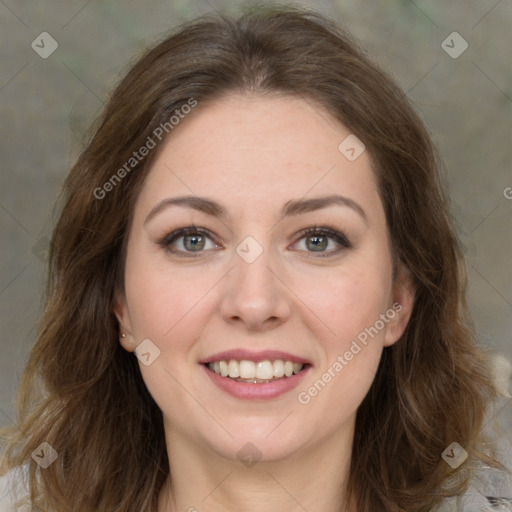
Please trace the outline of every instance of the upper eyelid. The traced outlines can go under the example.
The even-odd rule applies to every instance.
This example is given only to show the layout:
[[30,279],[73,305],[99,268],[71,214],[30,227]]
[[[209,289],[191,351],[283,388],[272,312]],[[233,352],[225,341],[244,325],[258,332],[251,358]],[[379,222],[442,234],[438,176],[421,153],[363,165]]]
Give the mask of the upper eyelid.
[[218,244],[218,239],[209,229],[193,226],[186,226],[188,227],[179,228],[165,234],[158,242],[160,244],[166,244],[166,241],[169,240],[167,243],[169,245],[176,240],[188,235],[197,233],[201,235],[209,238],[217,244]]
[[[352,247],[352,243],[345,233],[333,227],[327,226],[319,226],[315,225],[301,230],[295,235],[295,241],[291,244],[293,245],[309,235],[319,233],[333,240],[339,245],[345,248]],[[186,226],[188,227],[179,228],[170,232],[160,239],[159,244],[167,248],[173,243],[183,237],[188,235],[197,233],[208,238],[217,245],[219,245],[218,238],[209,229],[196,226]],[[191,251],[175,250],[175,252],[192,254],[196,251]],[[336,251],[325,251],[324,254],[334,253]],[[342,238],[346,243],[343,243],[335,238]],[[196,253],[206,252],[206,250],[201,250]],[[310,253],[314,254],[314,250]],[[322,254],[321,250],[318,254]]]

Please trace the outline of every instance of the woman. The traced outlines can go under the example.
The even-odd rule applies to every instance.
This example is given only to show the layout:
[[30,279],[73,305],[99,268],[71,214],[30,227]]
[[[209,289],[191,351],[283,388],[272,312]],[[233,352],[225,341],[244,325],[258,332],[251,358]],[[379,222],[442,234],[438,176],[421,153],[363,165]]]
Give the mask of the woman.
[[265,8],[248,12],[236,20],[211,15],[183,27],[143,56],[115,89],[89,143],[66,179],[62,211],[52,239],[46,310],[20,389],[20,432],[10,440],[6,467],[24,466],[33,503],[43,510],[110,511],[255,510],[286,511],[424,511],[447,505],[466,490],[472,471],[487,458],[480,435],[487,404],[496,397],[484,357],[476,346],[465,303],[465,275],[429,136],[402,92],[334,24],[311,12],[288,8]]

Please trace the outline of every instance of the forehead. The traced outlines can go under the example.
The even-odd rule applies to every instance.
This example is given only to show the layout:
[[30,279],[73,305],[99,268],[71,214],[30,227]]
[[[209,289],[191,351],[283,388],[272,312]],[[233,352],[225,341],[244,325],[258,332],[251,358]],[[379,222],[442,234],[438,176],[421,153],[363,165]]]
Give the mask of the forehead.
[[263,204],[280,209],[286,201],[302,197],[338,193],[372,206],[378,198],[370,157],[365,150],[353,161],[349,160],[339,147],[352,133],[324,109],[311,101],[289,96],[230,95],[216,102],[197,106],[171,133],[153,164],[138,200],[146,208],[171,194],[194,194],[213,197],[229,206],[247,208],[255,204]]

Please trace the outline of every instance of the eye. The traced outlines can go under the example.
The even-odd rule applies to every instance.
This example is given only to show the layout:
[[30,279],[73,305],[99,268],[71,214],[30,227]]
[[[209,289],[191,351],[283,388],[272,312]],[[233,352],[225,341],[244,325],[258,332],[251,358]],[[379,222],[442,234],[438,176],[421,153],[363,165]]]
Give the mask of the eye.
[[316,256],[323,257],[334,255],[352,247],[352,246],[347,237],[342,233],[332,228],[326,226],[324,227],[314,227],[306,229],[300,233],[301,238],[293,245],[301,244],[302,246],[301,250],[311,253],[316,253]]
[[216,249],[222,247],[216,243],[211,232],[205,228],[191,227],[187,227],[178,229],[170,233],[157,243],[172,253],[187,257],[195,257],[194,252],[199,254],[207,250]]
[[[214,236],[208,229],[192,226],[178,229],[168,234],[156,243],[162,247],[174,254],[185,257],[195,257],[200,256],[204,251],[219,249],[222,247],[215,240]],[[316,253],[315,256],[322,257],[332,256],[352,247],[347,237],[342,233],[334,229],[327,226],[315,227],[308,228],[299,233],[300,238],[293,245],[303,245],[299,250],[309,253]]]

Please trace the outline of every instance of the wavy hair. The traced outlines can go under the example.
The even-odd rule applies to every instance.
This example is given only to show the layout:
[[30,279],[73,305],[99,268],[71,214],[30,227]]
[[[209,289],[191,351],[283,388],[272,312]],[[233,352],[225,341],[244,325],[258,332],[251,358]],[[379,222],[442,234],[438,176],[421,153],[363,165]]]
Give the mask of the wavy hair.
[[[113,91],[83,150],[64,182],[58,219],[51,238],[45,306],[18,393],[18,428],[4,429],[6,468],[27,464],[32,504],[46,511],[156,511],[158,494],[169,472],[162,415],[143,382],[136,359],[119,345],[119,328],[112,308],[116,289],[123,291],[126,244],[134,203],[159,148],[124,171],[122,180],[112,179],[155,130],[192,99],[202,108],[230,93],[279,94],[302,98],[321,107],[363,141],[370,154],[395,257],[411,272],[415,289],[415,303],[408,326],[398,342],[384,350],[374,382],[358,410],[348,489],[358,511],[420,512],[430,510],[445,495],[460,493],[466,485],[440,457],[444,449],[455,440],[474,455],[487,401],[495,396],[484,355],[477,346],[465,298],[466,277],[460,247],[453,226],[439,162],[428,133],[401,89],[367,57],[349,35],[331,21],[310,10],[284,6],[257,6],[235,17],[211,14],[183,24],[137,59]],[[42,442],[48,442],[60,456],[51,466],[42,471],[30,456]]]

